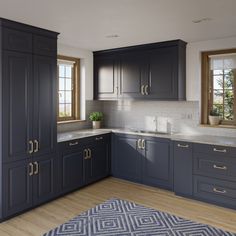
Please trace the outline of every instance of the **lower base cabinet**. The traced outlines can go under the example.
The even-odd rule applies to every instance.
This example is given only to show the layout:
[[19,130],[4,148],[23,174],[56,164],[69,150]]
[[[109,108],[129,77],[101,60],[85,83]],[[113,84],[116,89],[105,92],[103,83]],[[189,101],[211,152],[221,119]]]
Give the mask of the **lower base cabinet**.
[[90,184],[107,176],[110,174],[110,134],[81,139],[65,142],[59,144],[60,148],[59,155],[61,173],[60,171],[61,186],[61,190],[63,194],[70,191],[75,190],[83,186]]
[[115,134],[113,135],[112,160],[112,175],[116,177],[125,179],[149,185],[154,186],[160,187],[168,189],[172,189],[173,184],[173,162],[171,150],[171,143],[168,139],[134,135]]
[[56,193],[56,177],[57,179],[56,162],[57,160],[55,155],[48,156],[38,157],[34,159],[28,160],[19,161],[3,165],[3,177],[4,175],[3,184],[3,217],[5,218],[23,211],[39,204],[47,201],[55,197]]

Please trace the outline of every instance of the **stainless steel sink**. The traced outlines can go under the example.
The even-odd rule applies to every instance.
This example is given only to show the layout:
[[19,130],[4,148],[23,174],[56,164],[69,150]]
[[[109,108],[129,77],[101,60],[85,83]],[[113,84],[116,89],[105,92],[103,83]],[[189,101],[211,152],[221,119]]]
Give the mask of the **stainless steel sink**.
[[154,131],[140,130],[129,130],[136,133],[143,133],[152,134],[156,134],[159,135],[157,134],[164,135],[168,135],[169,133]]

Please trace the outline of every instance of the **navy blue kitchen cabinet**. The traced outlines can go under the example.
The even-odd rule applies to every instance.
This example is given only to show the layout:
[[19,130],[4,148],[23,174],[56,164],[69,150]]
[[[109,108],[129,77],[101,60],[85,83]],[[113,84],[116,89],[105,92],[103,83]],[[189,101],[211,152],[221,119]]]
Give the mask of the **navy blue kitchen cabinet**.
[[57,163],[56,151],[57,147],[56,100],[57,89],[56,84],[57,58],[57,33],[4,19],[0,19],[1,26],[0,29],[0,54],[1,58],[0,63],[1,95],[1,105],[0,110],[2,138],[1,141],[1,169],[2,167],[1,190],[3,196],[0,200],[1,208],[1,220],[49,200],[54,197],[56,193]]
[[116,177],[134,181],[139,183],[143,183],[148,185],[162,187],[168,189],[172,189],[173,175],[173,166],[171,153],[170,140],[163,138],[154,138],[143,136],[133,135],[117,134],[113,134],[112,161],[112,175]]
[[173,160],[171,150],[171,143],[169,139],[148,137],[142,137],[142,149],[144,150],[143,154],[142,163],[143,183],[148,185],[160,187],[172,190],[173,184]]
[[[128,99],[128,98],[148,100],[185,100],[185,88],[186,48],[186,43],[180,40],[174,40],[165,42],[120,48],[94,52],[94,99],[104,99],[108,100],[113,99]],[[118,92],[113,96],[107,96],[108,90],[111,95],[114,91]],[[106,61],[106,65],[111,65],[107,67],[101,64],[102,60]],[[112,69],[116,64],[116,70]]]
[[[142,175],[141,174],[141,167],[142,155],[141,150],[138,146],[138,136],[134,135],[118,134],[113,134],[112,141],[112,175],[116,177],[125,179],[137,182],[141,182]],[[140,140],[139,143],[140,145]]]
[[176,141],[174,141],[174,158],[173,156],[174,162],[174,191],[177,195],[188,196],[192,196],[193,192],[193,163],[192,144],[188,142]]
[[60,173],[61,187],[61,191],[64,193],[74,190],[99,180],[106,177],[110,174],[110,134],[102,135],[75,140],[59,143],[59,152],[60,164]]

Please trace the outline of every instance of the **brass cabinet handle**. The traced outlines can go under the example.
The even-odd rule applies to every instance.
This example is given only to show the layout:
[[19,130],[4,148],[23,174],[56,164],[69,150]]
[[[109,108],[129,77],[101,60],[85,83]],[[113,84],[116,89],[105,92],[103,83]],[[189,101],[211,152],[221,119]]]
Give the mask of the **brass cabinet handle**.
[[84,149],[83,154],[85,160],[89,158],[88,154],[88,150],[86,149]]
[[34,173],[34,175],[37,175],[39,172],[39,166],[38,162],[34,162],[35,168],[36,166]]
[[88,148],[88,151],[89,155],[88,156],[90,160],[92,157],[92,153],[91,149]]
[[137,145],[140,150],[141,148],[141,139],[138,139],[137,141]]
[[214,153],[215,152],[219,152],[226,153],[226,149],[221,149],[213,148]]
[[219,166],[214,164],[213,167],[213,168],[223,170],[227,170],[227,167],[225,166]]
[[35,146],[34,153],[35,151],[35,153],[39,151],[39,144],[38,140],[34,140]]
[[29,143],[29,152],[28,150],[29,154],[32,154],[34,151],[34,145],[32,140],[30,140]]
[[29,176],[32,176],[34,173],[34,169],[33,171],[34,167],[32,163],[29,163],[28,168],[29,166]]
[[102,137],[96,137],[95,140],[102,140],[104,138]]
[[146,140],[142,139],[141,146],[142,149],[145,149],[145,141]]
[[224,194],[228,192],[224,189],[220,190],[222,189],[213,188],[213,191],[217,193]]
[[188,148],[190,146],[187,144],[185,145],[179,144],[176,146],[183,148]]
[[145,95],[144,90],[144,85],[142,85],[141,88],[141,94],[144,95]]
[[73,146],[78,145],[78,141],[74,142],[71,142],[70,141],[69,146]]
[[148,92],[148,87],[150,86],[146,85],[145,86],[145,95],[146,95],[150,94]]

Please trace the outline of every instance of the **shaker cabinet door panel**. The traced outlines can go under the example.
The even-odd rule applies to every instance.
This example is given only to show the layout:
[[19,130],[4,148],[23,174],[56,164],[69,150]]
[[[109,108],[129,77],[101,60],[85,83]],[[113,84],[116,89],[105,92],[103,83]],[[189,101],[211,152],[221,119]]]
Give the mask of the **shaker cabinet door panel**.
[[56,189],[56,182],[58,181],[56,173],[57,169],[56,168],[56,160],[55,156],[51,156],[47,155],[49,156],[43,156],[38,158],[34,158],[33,162],[34,168],[33,190],[33,200],[34,204],[39,204],[48,200],[54,197]]
[[3,88],[3,94],[2,98],[3,100],[2,104],[4,113],[3,114],[3,124],[4,122],[3,131],[4,136],[3,141],[3,162],[15,161],[24,159],[28,157],[29,151],[32,147],[28,144],[32,137],[32,95],[33,91],[32,80],[32,74],[31,70],[32,66],[32,59],[31,55],[15,52],[4,52],[3,63],[3,82],[2,80]]
[[162,99],[176,99],[178,95],[178,91],[177,64],[177,53],[175,52],[176,48],[159,48],[161,49],[156,49],[149,53],[149,87],[148,91],[149,95],[147,95],[151,98]]
[[56,59],[52,58],[40,56],[34,56],[34,118],[34,139],[35,148],[39,150],[35,152],[35,155],[39,155],[50,154],[54,152],[56,147],[57,142],[56,137]]
[[105,57],[95,57],[94,60],[94,65],[95,63],[94,70],[94,75],[95,95],[94,93],[95,98],[102,99],[113,99],[117,98],[118,93],[117,74],[117,64],[115,60],[112,56],[110,56]]
[[29,161],[19,161],[13,163],[4,165],[3,168],[3,213],[4,217],[11,216],[32,206],[32,176],[29,175],[32,170],[29,165]]

